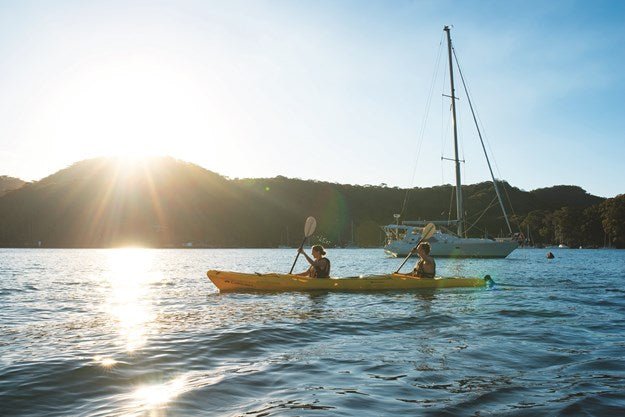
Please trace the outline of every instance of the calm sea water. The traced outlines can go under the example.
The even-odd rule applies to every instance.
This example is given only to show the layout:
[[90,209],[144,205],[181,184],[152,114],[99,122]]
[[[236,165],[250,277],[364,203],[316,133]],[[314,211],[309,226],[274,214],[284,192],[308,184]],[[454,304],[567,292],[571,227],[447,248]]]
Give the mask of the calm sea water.
[[[557,258],[547,261],[544,250],[517,250],[506,260],[438,260],[438,272],[444,275],[492,276],[498,284],[492,289],[450,289],[424,292],[348,293],[219,294],[204,274],[207,269],[268,272],[289,270],[296,250],[0,250],[0,415],[93,416],[129,415],[164,416],[218,415],[229,416],[528,415],[624,415],[625,403],[625,250],[552,250]],[[401,260],[386,258],[380,249],[329,250],[335,276],[388,272],[397,268]]]

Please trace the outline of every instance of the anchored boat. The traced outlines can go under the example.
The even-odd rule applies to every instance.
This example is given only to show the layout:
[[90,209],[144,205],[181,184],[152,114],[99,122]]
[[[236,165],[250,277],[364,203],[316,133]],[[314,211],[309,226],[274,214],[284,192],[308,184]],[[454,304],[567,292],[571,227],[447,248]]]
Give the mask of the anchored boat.
[[[442,230],[438,230],[429,240],[431,247],[430,255],[436,258],[444,257],[465,258],[505,258],[518,246],[518,242],[514,239],[505,238],[501,239],[497,238],[468,238],[460,237],[450,232]],[[385,252],[391,256],[400,257],[406,256],[421,238],[423,227],[427,225],[425,221],[405,221],[400,224],[391,224],[383,227],[387,237]],[[450,223],[433,221],[433,223],[443,227]]]
[[209,270],[206,275],[221,292],[236,291],[314,291],[318,290],[331,291],[373,291],[404,290],[471,287],[485,287],[493,284],[491,277],[487,275],[483,278],[453,277],[420,278],[411,275],[397,274],[376,275],[360,277],[338,278],[312,278],[289,274],[267,273],[247,273],[213,270]]
[[[438,232],[429,241],[431,248],[430,254],[434,257],[483,258],[506,258],[518,245],[517,238],[472,238],[466,237],[465,214],[462,191],[460,163],[458,141],[456,114],[456,102],[458,98],[455,94],[454,79],[454,70],[452,56],[456,56],[452,46],[449,26],[445,26],[444,30],[446,33],[449,65],[450,93],[447,97],[451,98],[451,117],[453,129],[454,149],[455,154],[453,159],[443,158],[452,160],[455,164],[456,190],[456,206],[457,220],[434,221],[438,226],[457,227],[456,234],[447,229]],[[395,224],[390,224],[382,228],[386,235],[385,252],[393,256],[406,256],[420,239],[423,227],[433,221],[403,221],[400,225],[399,221],[400,215],[395,213]],[[511,237],[513,234],[498,186],[492,170],[468,91],[465,86],[467,100],[473,117],[488,166],[498,200]],[[461,77],[464,85],[464,79],[460,71]]]

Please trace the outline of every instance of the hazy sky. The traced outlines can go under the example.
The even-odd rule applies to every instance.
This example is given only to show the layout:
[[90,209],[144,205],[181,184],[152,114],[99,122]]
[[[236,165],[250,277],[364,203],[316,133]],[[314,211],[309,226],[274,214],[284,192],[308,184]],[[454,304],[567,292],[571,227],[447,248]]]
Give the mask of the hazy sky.
[[[440,156],[453,157],[448,124],[449,108],[446,65],[446,51],[440,49],[444,25],[453,25],[452,38],[496,166],[496,175],[525,190],[560,184],[574,184],[605,198],[624,193],[625,125],[625,1],[181,1],[0,1],[0,173],[36,181],[81,159],[104,155],[171,155],[230,177],[268,177],[277,175],[348,183],[399,186],[430,186],[453,182],[453,165]],[[489,175],[469,113],[462,109],[459,117],[464,183],[486,180]],[[459,106],[467,105],[466,96],[457,79]],[[438,53],[442,52],[439,72],[435,72]],[[431,87],[430,112],[425,112]]]

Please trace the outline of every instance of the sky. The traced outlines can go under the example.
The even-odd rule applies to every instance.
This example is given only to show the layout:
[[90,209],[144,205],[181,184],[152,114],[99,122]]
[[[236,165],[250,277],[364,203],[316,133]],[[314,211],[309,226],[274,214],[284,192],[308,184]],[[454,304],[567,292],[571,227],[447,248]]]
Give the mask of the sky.
[[[141,156],[170,155],[232,178],[283,176],[355,184],[428,187],[455,182],[453,163],[440,158],[454,158],[449,119],[449,88],[443,27],[450,24],[453,44],[479,118],[496,177],[525,190],[563,184],[580,186],[592,194],[609,198],[625,192],[625,104],[625,1],[594,1],[313,1],[17,1],[0,0],[0,174],[36,181],[85,158],[113,155]],[[467,105],[467,97],[456,73],[456,89],[463,184],[489,180],[489,173]]]

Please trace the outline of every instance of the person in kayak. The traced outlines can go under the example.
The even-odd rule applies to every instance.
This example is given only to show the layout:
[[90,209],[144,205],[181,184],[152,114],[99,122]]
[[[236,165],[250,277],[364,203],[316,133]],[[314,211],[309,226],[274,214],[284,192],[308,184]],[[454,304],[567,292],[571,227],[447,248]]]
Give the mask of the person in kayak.
[[297,274],[299,276],[306,276],[314,278],[329,278],[330,274],[330,260],[323,256],[327,254],[324,249],[321,245],[314,245],[312,248],[312,254],[314,259],[308,256],[302,248],[299,249],[298,252],[304,255],[310,266],[308,270],[304,272]]
[[423,278],[434,278],[436,273],[436,264],[433,258],[429,255],[431,250],[430,244],[426,242],[423,242],[418,245],[416,250],[419,257],[419,259],[412,273],[412,275]]

